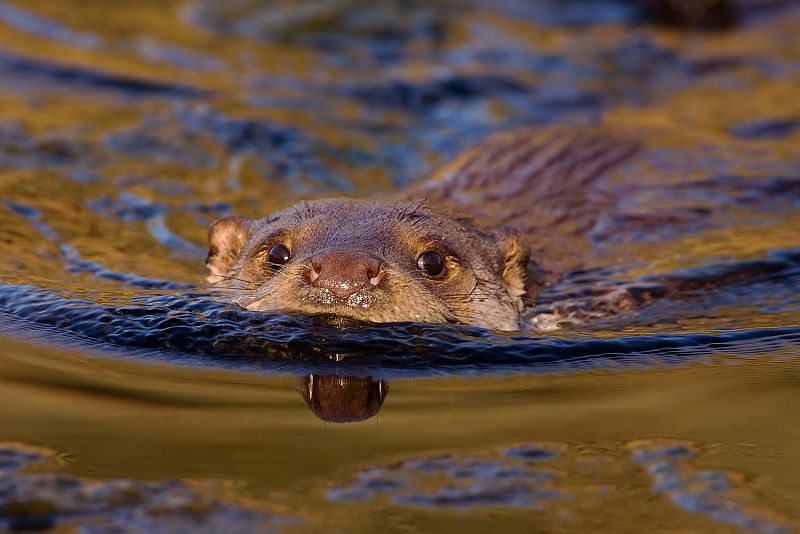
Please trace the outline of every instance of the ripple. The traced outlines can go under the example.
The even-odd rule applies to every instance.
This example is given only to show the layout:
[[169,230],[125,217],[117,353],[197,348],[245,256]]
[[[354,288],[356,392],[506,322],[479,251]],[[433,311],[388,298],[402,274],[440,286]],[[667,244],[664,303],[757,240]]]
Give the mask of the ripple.
[[684,364],[704,357],[721,354],[747,356],[751,347],[764,343],[800,346],[800,328],[757,329],[710,334],[648,335],[574,341],[524,335],[512,335],[459,326],[403,323],[336,328],[322,318],[273,315],[247,311],[212,299],[207,293],[177,293],[136,298],[128,306],[102,306],[83,300],[74,300],[25,286],[0,285],[0,321],[12,326],[11,332],[26,331],[26,337],[37,337],[29,328],[20,328],[19,319],[40,330],[40,335],[50,339],[81,339],[90,341],[95,348],[112,352],[121,348],[154,350],[171,363],[258,369],[264,372],[320,372],[334,368],[339,372],[361,374],[380,370],[380,376],[531,372],[571,372],[590,369]]
[[758,504],[753,494],[736,474],[718,470],[699,469],[691,465],[690,461],[698,452],[697,446],[689,441],[660,439],[642,439],[627,444],[633,460],[645,468],[653,483],[653,492],[667,495],[673,503],[689,512],[706,516],[716,522],[735,526],[744,530],[773,534],[787,534],[795,531],[797,525],[779,514]]
[[[655,509],[674,506],[671,515],[680,510],[703,516],[720,525],[731,525],[744,530],[770,534],[784,534],[795,531],[797,523],[764,505],[741,473],[720,469],[697,469],[691,462],[702,452],[702,445],[694,442],[663,438],[642,438],[626,442],[594,442],[579,444],[556,442],[525,442],[510,445],[497,451],[445,453],[379,464],[362,469],[327,491],[327,499],[339,503],[361,502],[387,499],[393,505],[436,509],[523,508],[552,513],[567,525],[578,518],[573,509],[591,516],[596,511],[607,515],[606,506],[614,506],[623,498],[642,506]],[[669,502],[654,502],[646,490],[621,478],[632,466],[642,466],[653,481],[652,492],[669,496]],[[676,518],[685,529],[685,520]]]
[[[24,471],[30,464],[52,459],[54,452],[21,444],[0,442],[0,527],[12,531],[43,530],[63,526],[80,526],[80,531],[91,533],[127,532],[200,533],[228,532],[232,533],[273,532],[284,526],[299,523],[294,519],[240,506],[223,499],[223,485],[210,481],[165,481],[151,482],[129,479],[91,480],[55,472],[28,473]],[[9,462],[13,464],[13,469],[2,469]]]
[[10,5],[6,2],[0,2],[0,18],[2,22],[29,34],[57,41],[82,48],[91,49],[99,49],[105,45],[103,39],[96,35],[84,32],[75,31],[52,20],[47,19]]
[[[544,509],[548,501],[574,498],[573,493],[558,487],[563,474],[551,468],[533,465],[511,457],[481,454],[446,454],[438,456],[403,461],[387,466],[378,466],[363,470],[350,479],[328,491],[328,498],[334,502],[368,501],[387,494],[393,504],[403,506],[468,509],[478,507],[519,507]],[[538,448],[535,444],[522,446]]]

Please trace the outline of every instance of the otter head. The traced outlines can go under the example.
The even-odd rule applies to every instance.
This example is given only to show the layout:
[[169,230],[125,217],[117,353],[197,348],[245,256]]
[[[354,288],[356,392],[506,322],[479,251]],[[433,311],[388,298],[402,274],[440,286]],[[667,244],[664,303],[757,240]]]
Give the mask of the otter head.
[[431,208],[422,203],[367,202],[348,200],[323,200],[302,203],[258,221],[233,216],[218,220],[209,231],[208,281],[216,286],[233,291],[235,301],[249,310],[299,314],[320,314],[372,322],[450,322],[501,330],[519,330],[525,299],[529,292],[526,281],[529,256],[528,244],[512,230],[504,229],[488,233],[481,230],[468,218],[449,212]]

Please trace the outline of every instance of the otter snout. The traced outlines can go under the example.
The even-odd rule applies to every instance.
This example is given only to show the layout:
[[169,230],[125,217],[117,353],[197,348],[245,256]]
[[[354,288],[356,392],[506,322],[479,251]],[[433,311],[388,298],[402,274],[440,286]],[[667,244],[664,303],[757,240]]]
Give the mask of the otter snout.
[[383,282],[384,278],[380,259],[364,253],[345,251],[328,251],[314,256],[310,260],[307,275],[309,283],[314,287],[327,290],[335,297],[341,299],[346,299],[361,290],[369,290],[377,287]]

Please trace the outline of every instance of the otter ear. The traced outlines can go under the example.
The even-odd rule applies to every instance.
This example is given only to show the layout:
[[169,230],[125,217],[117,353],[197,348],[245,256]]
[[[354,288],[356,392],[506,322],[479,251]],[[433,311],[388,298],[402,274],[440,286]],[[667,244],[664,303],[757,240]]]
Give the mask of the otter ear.
[[213,276],[209,276],[210,282],[212,277],[223,275],[233,264],[249,239],[252,221],[244,217],[236,216],[230,216],[219,219],[213,223],[208,232],[209,251],[205,264]]
[[513,297],[522,298],[527,295],[532,296],[535,291],[535,285],[538,279],[530,262],[530,247],[526,240],[516,231],[508,228],[500,228],[492,234],[498,250],[502,278]]

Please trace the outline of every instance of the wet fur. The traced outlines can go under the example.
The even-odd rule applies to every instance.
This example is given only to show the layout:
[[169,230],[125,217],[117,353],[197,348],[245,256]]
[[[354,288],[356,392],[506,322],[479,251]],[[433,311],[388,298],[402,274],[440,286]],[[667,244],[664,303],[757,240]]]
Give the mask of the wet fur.
[[[221,219],[210,230],[210,241],[216,245],[217,254],[209,255],[210,283],[237,291],[236,302],[250,310],[289,313],[341,315],[359,320],[377,322],[455,322],[505,330],[517,330],[525,307],[522,296],[526,291],[525,270],[529,255],[524,240],[510,230],[487,234],[468,218],[446,210],[429,208],[424,203],[382,202],[331,199],[303,203],[258,221]],[[374,290],[358,292],[344,302],[338,302],[322,289],[313,287],[308,283],[309,258],[325,250],[357,251],[379,256],[385,273],[386,283]],[[432,280],[418,270],[415,260],[427,250],[437,250],[446,258],[448,274],[443,280]],[[292,249],[293,260],[279,269],[270,269],[265,254],[277,242]]]
[[[541,285],[557,280],[565,271],[579,266],[586,247],[585,238],[605,204],[601,197],[592,198],[591,185],[601,176],[618,167],[635,153],[638,146],[624,139],[592,132],[522,130],[492,137],[467,152],[429,179],[385,202],[338,199],[301,202],[277,214],[254,221],[235,216],[218,220],[209,231],[209,282],[233,292],[235,301],[250,310],[302,314],[328,314],[375,322],[452,322],[502,330],[520,330],[525,312],[532,306]],[[308,283],[309,260],[315,253],[340,250],[355,251],[377,256],[385,267],[386,283],[372,291],[361,290],[345,301],[338,301]],[[447,260],[448,275],[442,280],[431,280],[416,267],[416,259],[426,250],[438,250]],[[292,261],[278,269],[272,268],[265,259],[271,245],[285,243],[292,252]]]

